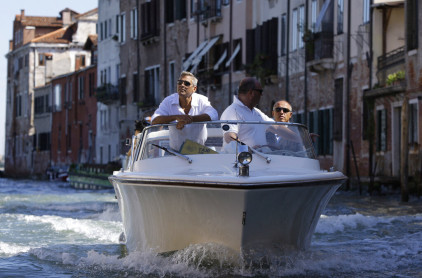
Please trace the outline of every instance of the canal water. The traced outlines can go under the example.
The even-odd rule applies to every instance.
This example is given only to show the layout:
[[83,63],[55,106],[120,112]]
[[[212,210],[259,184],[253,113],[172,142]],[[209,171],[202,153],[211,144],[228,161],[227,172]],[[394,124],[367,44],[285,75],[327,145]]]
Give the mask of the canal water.
[[224,248],[215,244],[194,245],[182,250],[168,254],[142,253],[127,253],[117,240],[123,229],[113,190],[78,190],[70,188],[67,183],[22,180],[0,179],[0,277],[204,277],[422,277],[422,200],[413,197],[406,205],[399,202],[400,196],[395,194],[378,197],[360,197],[354,192],[338,192],[329,203],[318,224],[309,250],[303,251],[286,250],[280,247],[273,250],[260,250],[246,258],[235,257]]

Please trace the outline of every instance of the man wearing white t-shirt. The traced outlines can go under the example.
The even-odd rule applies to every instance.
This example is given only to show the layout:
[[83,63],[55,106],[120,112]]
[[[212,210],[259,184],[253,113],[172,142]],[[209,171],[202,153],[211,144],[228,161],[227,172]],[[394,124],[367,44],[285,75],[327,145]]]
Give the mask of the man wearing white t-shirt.
[[[256,107],[259,102],[263,92],[262,86],[258,80],[252,77],[247,77],[240,81],[238,92],[238,97],[235,96],[232,104],[226,108],[221,116],[221,120],[259,121],[268,121],[273,122],[275,121],[266,115]],[[230,129],[225,132],[224,139],[226,144],[235,139],[236,138],[251,147],[262,145],[266,145],[265,129],[269,126],[263,125],[244,125],[240,124],[234,125],[229,125]]]
[[177,92],[165,98],[161,103],[151,118],[152,120],[152,124],[164,124],[173,122],[177,122],[176,126],[169,127],[170,133],[170,147],[176,150],[178,150],[185,139],[189,139],[204,145],[207,138],[206,127],[203,125],[189,125],[193,122],[198,122],[209,121],[218,119],[218,113],[211,105],[207,97],[196,93],[198,79],[191,73],[183,70],[177,82]]

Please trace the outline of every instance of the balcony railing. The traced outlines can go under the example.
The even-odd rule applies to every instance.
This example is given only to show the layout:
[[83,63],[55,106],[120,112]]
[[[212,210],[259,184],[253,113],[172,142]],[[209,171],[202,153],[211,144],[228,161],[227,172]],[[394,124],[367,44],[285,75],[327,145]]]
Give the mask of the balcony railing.
[[378,82],[381,87],[385,87],[387,78],[388,75],[404,69],[405,63],[405,46],[393,50],[385,54],[378,57],[377,59],[378,63],[377,68],[377,74]]
[[97,101],[101,102],[106,104],[109,103],[119,100],[119,91],[118,86],[110,84],[106,84],[102,86],[97,88],[96,91],[96,95]]
[[327,58],[333,58],[333,47],[334,45],[333,34],[329,32],[320,32],[314,34],[306,40],[306,47],[307,61],[319,60]]
[[204,3],[202,7],[199,1],[198,3],[198,7],[196,13],[199,17],[200,21],[202,21],[206,20],[210,18],[216,18],[221,17],[221,9],[222,1],[220,0],[210,0],[205,5]]
[[392,67],[398,64],[403,64],[405,60],[405,50],[404,46],[396,49],[387,53],[384,55],[378,57],[378,70],[382,70],[387,68]]

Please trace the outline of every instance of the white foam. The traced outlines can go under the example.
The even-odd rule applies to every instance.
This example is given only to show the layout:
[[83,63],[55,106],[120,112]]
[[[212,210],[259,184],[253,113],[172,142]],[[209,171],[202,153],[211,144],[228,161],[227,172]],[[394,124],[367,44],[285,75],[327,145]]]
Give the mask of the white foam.
[[65,218],[57,216],[43,215],[45,216],[24,215],[20,215],[21,220],[28,222],[36,222],[40,223],[49,224],[53,230],[61,232],[68,231],[76,233],[84,236],[88,238],[109,243],[118,243],[118,238],[123,229],[121,222],[104,221],[100,220],[82,219]]
[[422,221],[422,214],[401,216],[367,216],[357,213],[356,214],[344,215],[331,216],[321,215],[315,231],[317,233],[331,234],[333,233],[345,231],[347,229],[355,229],[359,226],[365,227],[367,228],[374,227],[379,224],[390,224],[394,221],[402,221],[406,223],[413,221]]
[[0,254],[3,255],[10,256],[15,255],[21,253],[28,252],[30,249],[30,247],[26,245],[27,246],[23,246],[16,244],[12,244],[4,242],[0,242]]

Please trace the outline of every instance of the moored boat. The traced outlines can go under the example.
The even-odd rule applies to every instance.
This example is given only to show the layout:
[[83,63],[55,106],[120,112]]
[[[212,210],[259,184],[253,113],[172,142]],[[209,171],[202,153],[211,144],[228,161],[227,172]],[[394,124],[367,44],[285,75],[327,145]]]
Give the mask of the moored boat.
[[[331,197],[346,178],[341,172],[321,169],[305,126],[299,124],[222,121],[198,124],[206,126],[206,141],[198,143],[195,134],[179,134],[174,125],[157,125],[148,127],[133,140],[133,151],[127,169],[116,172],[109,178],[114,187],[123,221],[126,243],[129,251],[153,250],[157,252],[164,252],[182,249],[192,244],[213,242],[223,245],[235,251],[245,251],[260,246],[287,245],[302,249],[308,248],[319,217]],[[260,144],[249,146],[237,139],[229,143],[224,143],[224,134],[230,125],[238,125],[244,128],[253,128],[259,131]]]

